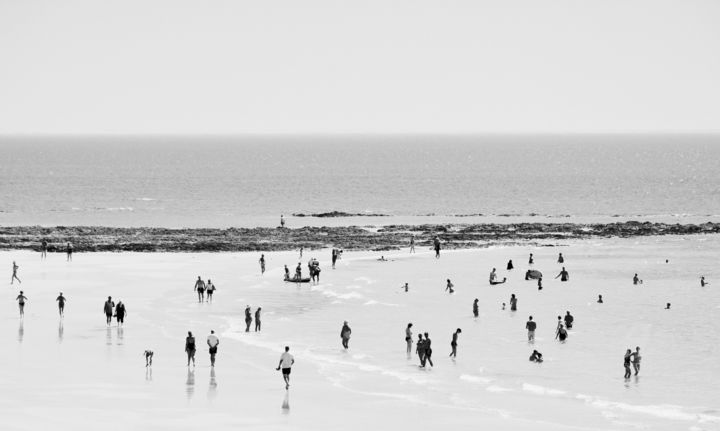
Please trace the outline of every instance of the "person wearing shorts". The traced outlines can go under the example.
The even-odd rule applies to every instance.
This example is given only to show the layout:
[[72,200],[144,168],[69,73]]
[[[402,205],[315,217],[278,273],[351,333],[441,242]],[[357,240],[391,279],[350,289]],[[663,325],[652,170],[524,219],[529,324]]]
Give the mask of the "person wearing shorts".
[[282,374],[284,381],[286,385],[286,390],[289,389],[289,384],[290,378],[291,368],[294,363],[294,358],[289,352],[289,346],[285,346],[285,352],[281,356],[278,366],[275,370],[282,370]]
[[217,350],[219,343],[218,337],[214,334],[214,330],[211,330],[211,334],[207,338],[207,343],[209,347],[209,351],[211,363],[211,367],[214,367]]

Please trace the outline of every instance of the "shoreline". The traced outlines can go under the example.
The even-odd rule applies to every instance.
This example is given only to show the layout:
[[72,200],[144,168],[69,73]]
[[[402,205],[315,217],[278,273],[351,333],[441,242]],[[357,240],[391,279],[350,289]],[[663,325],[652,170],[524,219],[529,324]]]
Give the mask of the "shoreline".
[[40,250],[41,240],[48,240],[50,252],[63,252],[65,243],[72,242],[75,252],[210,252],[279,251],[295,250],[302,246],[308,249],[339,248],[345,250],[387,251],[408,247],[410,234],[415,235],[415,245],[419,248],[431,247],[434,236],[438,236],[446,249],[477,248],[498,245],[530,244],[534,241],[600,238],[619,238],[672,235],[720,234],[720,223],[676,224],[629,221],[628,222],[585,224],[569,223],[454,224],[391,225],[378,227],[368,226],[282,228],[193,228],[181,229],[159,228],[122,228],[95,226],[10,226],[0,227],[0,250]]

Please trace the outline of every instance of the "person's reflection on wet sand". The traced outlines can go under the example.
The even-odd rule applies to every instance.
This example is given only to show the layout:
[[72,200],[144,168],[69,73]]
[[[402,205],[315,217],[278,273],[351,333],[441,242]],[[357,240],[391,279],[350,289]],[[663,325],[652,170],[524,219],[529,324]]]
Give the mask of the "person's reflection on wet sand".
[[117,329],[117,337],[116,344],[119,345],[123,345],[124,328],[119,326]]
[[153,377],[152,376],[152,368],[151,366],[147,366],[146,368],[146,372],[145,379],[147,382],[151,382]]
[[191,399],[194,394],[194,390],[195,380],[194,370],[188,369],[187,375],[186,386],[186,390],[188,399]]
[[60,344],[63,340],[64,334],[64,325],[62,320],[59,321],[58,332],[58,342],[60,342]]
[[18,340],[21,344],[23,342],[24,334],[24,322],[21,320],[19,324],[18,333]]
[[110,346],[111,344],[112,346],[112,337],[111,328],[108,326],[106,329],[106,345]]
[[217,394],[217,384],[215,368],[211,368],[210,373],[210,378],[208,392],[208,399],[212,400],[216,398]]
[[285,394],[282,406],[283,413],[289,413],[290,406],[289,405],[289,391],[286,391]]

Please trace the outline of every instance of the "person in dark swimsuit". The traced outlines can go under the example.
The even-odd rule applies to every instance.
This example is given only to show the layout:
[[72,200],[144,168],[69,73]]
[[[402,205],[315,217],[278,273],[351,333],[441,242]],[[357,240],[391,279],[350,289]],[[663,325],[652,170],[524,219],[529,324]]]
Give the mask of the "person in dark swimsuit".
[[533,351],[530,357],[529,356],[529,361],[539,363],[543,363],[542,354],[536,350],[533,350]]
[[568,330],[572,329],[574,318],[570,313],[571,312],[567,311],[565,317],[564,315],[564,319],[565,325]]
[[517,311],[517,299],[515,296],[515,294],[511,294],[511,297],[509,301],[510,303],[510,311]]
[[564,262],[564,258],[562,254],[563,253],[559,253],[558,260],[556,261],[560,264],[563,264]]
[[537,284],[538,286],[538,290],[542,290],[543,288],[542,281],[542,277],[539,277],[538,280]]
[[473,314],[475,318],[477,318],[479,314],[478,305],[478,301],[479,301],[476,297],[473,302]]
[[561,278],[561,282],[567,282],[569,279],[569,274],[566,270],[563,266],[561,271],[555,278],[556,280],[559,276]]
[[534,264],[534,260],[533,253],[530,253],[529,256],[528,264],[531,265],[533,265]]
[[21,317],[24,317],[24,310],[25,302],[29,299],[24,295],[23,291],[20,291],[18,297],[17,295],[16,299],[18,302],[19,308],[19,312]]
[[249,332],[252,321],[252,315],[250,306],[248,305],[245,310],[245,315],[246,331],[244,332]]
[[454,288],[453,290],[454,285],[453,284],[450,280],[451,279],[447,279],[447,283],[445,291],[449,291],[450,294],[454,293]]
[[449,356],[455,358],[457,353],[457,343],[458,335],[462,332],[460,328],[457,328],[455,332],[452,335],[451,348],[451,352]]
[[423,346],[423,347],[425,351],[425,361],[430,364],[431,368],[434,365],[431,359],[432,353],[431,345],[431,341],[427,332],[424,333],[425,339]]
[[58,303],[59,313],[61,317],[64,316],[64,307],[66,300],[66,298],[64,297],[62,292],[60,292],[58,298],[57,296],[56,300]]
[[567,338],[567,332],[565,328],[564,328],[562,324],[560,324],[557,330],[556,335],[556,340],[557,338],[560,342],[564,342]]
[[422,334],[418,334],[418,340],[416,344],[416,354],[418,355],[420,362],[420,367],[425,367],[425,353],[424,344],[425,342]]
[[602,305],[603,301],[602,295],[599,295],[598,298],[597,303],[601,303]]
[[71,243],[69,242],[68,241],[66,248],[67,261],[72,261],[73,247]]
[[631,376],[631,359],[632,353],[630,349],[627,349],[627,350],[624,356],[624,360],[623,364],[625,369],[624,379],[629,379]]
[[439,238],[436,236],[434,239],[433,244],[434,242],[434,249],[436,254],[435,256],[438,260],[440,257],[440,253],[441,247]]
[[255,332],[261,331],[261,307],[258,307],[255,313]]
[[259,260],[261,271],[261,275],[264,274],[265,270],[265,261],[264,254],[261,254],[261,258]]
[[513,269],[514,269],[513,263],[512,260],[509,260],[507,264],[506,270],[507,269],[509,271]]
[[42,240],[41,245],[41,259],[45,259],[47,256],[47,254],[48,244],[46,240]]
[[188,362],[187,366],[190,366],[191,359],[194,367],[195,365],[195,358],[196,348],[195,339],[192,334],[192,332],[188,331],[188,335],[186,338],[185,350],[187,354]]
[[199,275],[198,278],[194,286],[194,290],[196,290],[198,295],[198,302],[203,302],[204,300],[205,283],[201,278]]

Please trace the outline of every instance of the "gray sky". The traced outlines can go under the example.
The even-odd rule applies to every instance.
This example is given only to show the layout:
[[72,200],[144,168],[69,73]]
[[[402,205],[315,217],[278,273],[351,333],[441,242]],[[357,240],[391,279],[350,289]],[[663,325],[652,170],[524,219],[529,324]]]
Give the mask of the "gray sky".
[[118,0],[0,0],[0,133],[368,133],[697,132],[720,131],[720,1],[610,0],[434,0],[256,0]]

